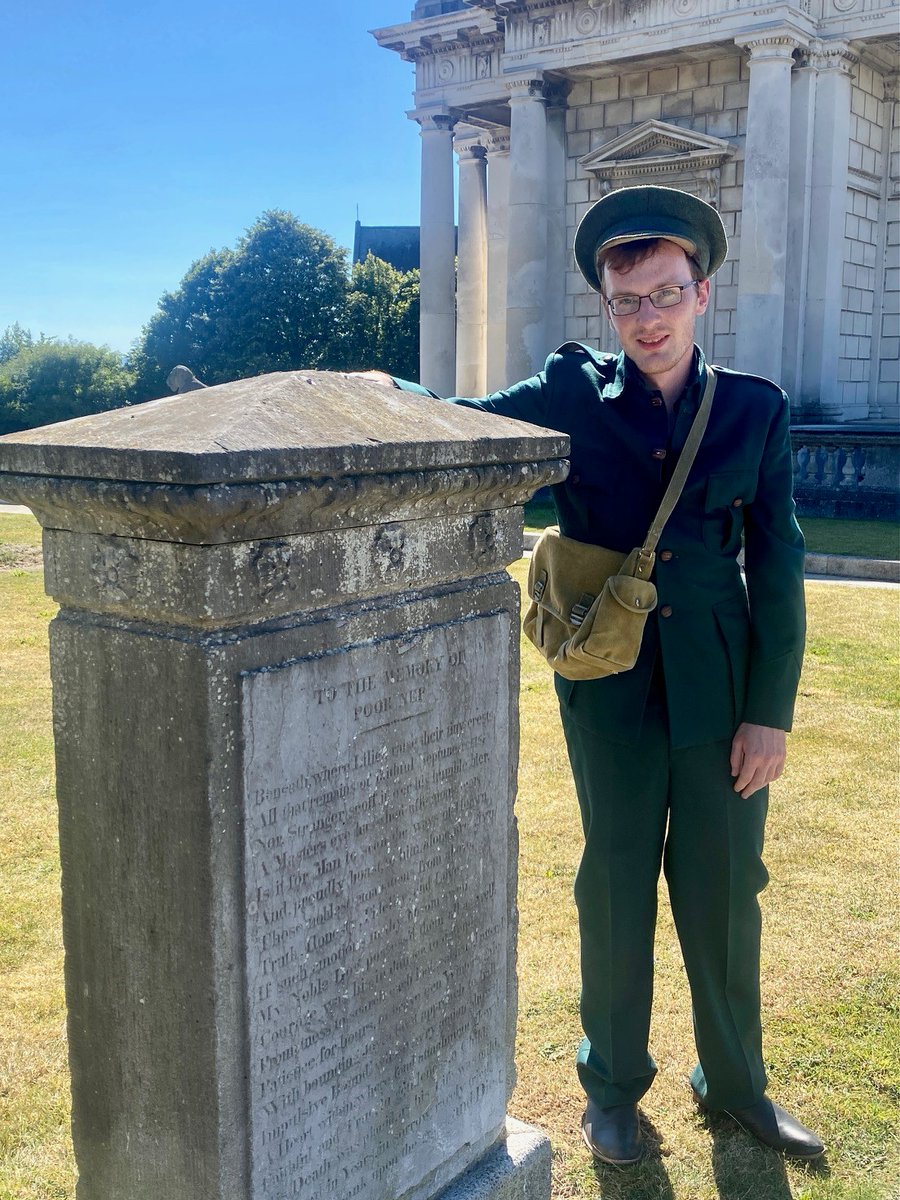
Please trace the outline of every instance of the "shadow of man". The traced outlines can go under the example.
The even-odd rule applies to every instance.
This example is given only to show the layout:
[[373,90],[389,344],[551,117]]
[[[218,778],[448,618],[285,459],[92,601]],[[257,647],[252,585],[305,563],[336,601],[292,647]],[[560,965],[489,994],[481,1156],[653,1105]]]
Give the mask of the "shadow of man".
[[[774,1150],[764,1146],[724,1115],[699,1113],[700,1119],[711,1135],[713,1172],[720,1200],[746,1200],[749,1196],[756,1200],[794,1200],[783,1157]],[[811,1175],[827,1176],[830,1172],[824,1157],[805,1165],[805,1170]]]

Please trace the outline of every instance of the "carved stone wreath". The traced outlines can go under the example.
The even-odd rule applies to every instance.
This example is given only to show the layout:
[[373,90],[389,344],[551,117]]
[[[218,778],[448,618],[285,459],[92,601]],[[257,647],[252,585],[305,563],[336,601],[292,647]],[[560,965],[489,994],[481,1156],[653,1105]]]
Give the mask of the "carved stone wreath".
[[375,540],[374,549],[375,556],[383,562],[386,558],[388,568],[393,570],[401,568],[404,561],[406,536],[403,527],[397,524],[390,524],[380,529]]
[[275,592],[295,587],[290,578],[292,551],[290,545],[284,541],[260,547],[253,556],[252,566],[257,585],[258,594],[263,598]]
[[125,549],[112,546],[103,546],[95,551],[91,561],[91,570],[93,577],[103,592],[120,602],[134,597],[141,589],[141,568],[140,561],[136,555]]

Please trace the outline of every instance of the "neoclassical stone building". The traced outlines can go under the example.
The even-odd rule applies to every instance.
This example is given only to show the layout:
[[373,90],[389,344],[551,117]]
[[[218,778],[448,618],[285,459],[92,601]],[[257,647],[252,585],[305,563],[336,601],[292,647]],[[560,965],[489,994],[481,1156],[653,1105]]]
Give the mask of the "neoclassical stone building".
[[[718,206],[730,237],[730,256],[717,276],[699,338],[714,361],[779,379],[794,399],[796,417],[830,422],[895,421],[900,415],[900,133],[898,129],[898,7],[889,0],[810,0],[754,6],[730,0],[420,0],[409,23],[374,31],[379,44],[416,64],[415,109],[422,140],[421,252],[422,380],[442,393],[479,394],[533,373],[549,351],[566,339],[588,340],[604,349],[613,348],[600,303],[575,269],[571,248],[577,222],[592,202],[610,188],[639,183],[666,184],[694,192]],[[454,190],[458,176],[458,273],[454,272]]]

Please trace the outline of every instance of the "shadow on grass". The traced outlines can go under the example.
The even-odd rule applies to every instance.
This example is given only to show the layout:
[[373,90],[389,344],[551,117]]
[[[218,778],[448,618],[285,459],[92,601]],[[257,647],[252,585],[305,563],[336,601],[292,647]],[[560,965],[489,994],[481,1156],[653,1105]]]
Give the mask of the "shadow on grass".
[[607,1166],[599,1162],[594,1163],[594,1173],[598,1187],[597,1195],[604,1200],[675,1200],[675,1194],[661,1160],[649,1158],[632,1167]]
[[[793,1200],[793,1195],[782,1155],[760,1144],[750,1135],[735,1126],[727,1117],[703,1113],[701,1120],[711,1135],[713,1172],[720,1200]],[[804,1166],[809,1175],[826,1176],[831,1172],[824,1157]]]

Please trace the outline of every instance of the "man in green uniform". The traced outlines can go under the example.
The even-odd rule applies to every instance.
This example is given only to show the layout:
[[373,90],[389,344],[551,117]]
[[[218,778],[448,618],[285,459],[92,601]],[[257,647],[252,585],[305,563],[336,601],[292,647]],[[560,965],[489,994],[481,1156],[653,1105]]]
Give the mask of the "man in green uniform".
[[[821,1141],[766,1096],[760,1025],[758,895],[768,879],[761,859],[768,785],[782,773],[804,641],[803,540],[794,516],[788,402],[782,390],[767,380],[717,367],[717,389],[706,433],[660,545],[655,576],[659,602],[647,623],[640,654],[632,671],[596,680],[555,680],[586,842],[575,885],[581,937],[583,1029],[576,1069],[588,1099],[582,1125],[585,1143],[601,1161],[626,1165],[642,1155],[637,1106],[657,1071],[648,1051],[658,876],[664,870],[691,991],[699,1063],[690,1078],[695,1097],[703,1108],[726,1113],[761,1141],[789,1155],[810,1159],[824,1152]],[[695,323],[709,303],[710,278],[727,256],[722,220],[710,205],[672,188],[640,187],[611,192],[588,212],[576,233],[575,260],[601,302],[623,350],[618,356],[598,356],[576,342],[560,347],[537,376],[481,400],[456,399],[460,403],[564,432],[571,438],[571,473],[553,492],[563,535],[624,552],[643,542],[700,403],[708,368],[694,340]],[[736,562],[744,538],[746,587]],[[418,388],[373,372],[398,387]]]

